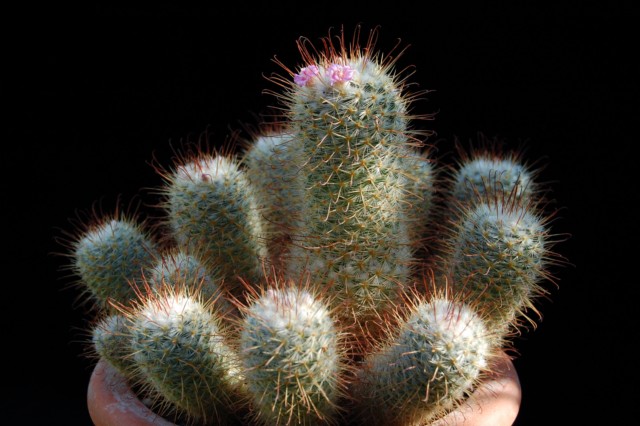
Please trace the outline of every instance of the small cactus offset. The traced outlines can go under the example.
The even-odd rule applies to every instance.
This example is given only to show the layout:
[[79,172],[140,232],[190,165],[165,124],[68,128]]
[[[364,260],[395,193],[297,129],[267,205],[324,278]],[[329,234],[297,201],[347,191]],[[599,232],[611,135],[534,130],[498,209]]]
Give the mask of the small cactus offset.
[[257,206],[255,190],[250,184],[245,171],[241,169],[235,159],[221,155],[211,155],[203,154],[179,164],[167,178],[166,194],[169,226],[178,245],[189,249],[200,257],[206,266],[219,271],[233,294],[237,296],[240,285],[238,277],[254,282],[259,278],[261,271],[261,260],[266,257],[266,249],[262,218]]
[[135,370],[135,364],[132,357],[130,329],[132,325],[129,318],[120,314],[113,314],[100,319],[98,323],[92,327],[92,339],[93,347],[97,355],[106,360],[118,370],[122,374],[126,376],[131,376]]
[[487,369],[495,350],[500,344],[499,339],[486,327],[485,323],[473,307],[443,296],[434,296],[428,301],[417,301],[408,318],[400,322],[395,336],[391,336],[388,343],[377,351],[367,356],[359,373],[354,392],[359,402],[358,412],[363,424],[390,425],[425,424],[461,402],[466,393],[470,393]]
[[255,404],[257,422],[266,425],[277,425],[296,424],[309,425],[334,423],[343,385],[340,381],[344,373],[345,354],[340,341],[342,337],[335,325],[328,306],[304,287],[295,285],[283,286],[277,284],[272,286],[250,304],[245,313],[240,340],[240,353],[246,377],[248,391]]
[[452,171],[452,201],[464,206],[468,205],[480,199],[488,200],[498,192],[504,193],[526,202],[531,199],[536,191],[535,172],[522,162],[521,155],[514,152],[501,153],[496,145],[497,141],[486,141],[481,137],[482,143],[490,145],[481,149],[477,149],[470,153],[461,152],[457,168]]
[[233,308],[224,295],[222,279],[217,271],[206,268],[197,256],[189,254],[184,250],[176,250],[175,249],[162,254],[161,258],[148,273],[149,277],[149,283],[155,288],[160,289],[164,286],[168,285],[170,286],[181,285],[187,286],[191,292],[199,294],[203,301],[211,302],[216,311],[223,314],[230,312]]
[[539,283],[547,277],[545,271],[548,260],[550,239],[543,219],[530,204],[524,204],[514,196],[517,189],[508,194],[495,191],[493,196],[484,201],[474,203],[463,211],[451,242],[450,273],[454,284],[460,292],[466,292],[470,298],[479,298],[485,300],[490,312],[488,320],[494,328],[508,328],[524,317],[527,310],[536,310],[532,299],[544,293]]
[[304,181],[300,169],[302,161],[299,156],[299,146],[287,131],[278,132],[274,130],[258,136],[250,145],[243,157],[249,179],[256,192],[256,196],[260,208],[263,213],[265,230],[270,259],[275,260],[283,256],[288,247],[287,241],[293,233],[300,233],[303,209],[301,203],[304,192]]
[[101,307],[108,307],[110,302],[125,303],[135,298],[135,294],[133,284],[141,282],[145,270],[153,264],[158,253],[155,243],[140,224],[129,218],[106,217],[98,223],[88,228],[73,244],[73,263],[72,267],[78,275],[84,287]]
[[410,240],[415,244],[422,244],[423,240],[428,236],[428,230],[432,222],[434,214],[436,198],[436,188],[437,172],[433,160],[429,158],[428,153],[414,148],[409,147],[401,158],[400,163],[402,166],[398,169],[399,173],[407,182],[406,194],[403,201],[407,216]]
[[71,245],[71,267],[98,310],[90,339],[93,352],[116,368],[154,411],[174,421],[195,426],[222,424],[273,425],[428,425],[455,410],[492,374],[492,363],[512,347],[512,337],[537,310],[537,300],[552,279],[549,267],[557,262],[542,185],[520,154],[492,149],[460,153],[457,165],[440,164],[412,125],[411,103],[417,96],[406,91],[407,77],[395,71],[396,58],[389,59],[374,51],[375,30],[364,47],[345,41],[345,36],[323,39],[324,50],[299,43],[303,62],[270,79],[282,89],[277,92],[282,121],[253,134],[241,153],[206,152],[203,148],[177,159],[171,167],[159,170],[164,215],[150,233],[134,221],[109,215],[80,231]]
[[156,401],[156,405],[169,412],[203,424],[232,424],[234,408],[242,399],[242,382],[236,354],[226,342],[223,321],[207,303],[203,303],[199,295],[178,284],[149,292],[130,307],[122,308],[129,323],[130,349],[135,369],[131,374],[131,378],[137,380],[138,384],[146,388]]

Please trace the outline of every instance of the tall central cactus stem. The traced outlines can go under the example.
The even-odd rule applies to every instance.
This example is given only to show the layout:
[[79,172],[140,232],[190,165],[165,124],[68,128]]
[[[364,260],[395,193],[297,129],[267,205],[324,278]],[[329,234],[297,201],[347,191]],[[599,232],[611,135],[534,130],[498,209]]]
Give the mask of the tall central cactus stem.
[[328,52],[307,65],[296,74],[287,99],[294,140],[299,143],[302,173],[306,182],[302,226],[297,235],[297,248],[293,248],[290,272],[296,274],[306,271],[323,284],[335,297],[345,315],[355,320],[357,325],[374,331],[383,312],[390,312],[398,301],[402,283],[408,282],[412,251],[403,204],[406,182],[399,170],[408,145],[407,128],[408,121],[407,106],[398,81],[391,73],[391,67],[365,54],[338,52],[330,46]]

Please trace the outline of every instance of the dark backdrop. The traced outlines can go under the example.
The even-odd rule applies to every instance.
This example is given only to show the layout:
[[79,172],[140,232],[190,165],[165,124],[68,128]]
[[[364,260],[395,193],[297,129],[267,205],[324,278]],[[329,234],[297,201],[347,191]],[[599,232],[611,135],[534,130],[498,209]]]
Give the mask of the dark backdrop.
[[189,8],[167,7],[140,8],[94,7],[83,10],[35,8],[5,15],[3,32],[2,195],[3,254],[2,393],[0,405],[13,424],[91,424],[86,411],[86,389],[93,362],[84,356],[84,335],[90,320],[74,302],[79,293],[62,267],[67,259],[53,254],[65,249],[55,239],[73,228],[68,220],[96,205],[110,213],[119,198],[122,205],[153,202],[153,195],[141,188],[156,188],[162,181],[150,164],[152,159],[169,166],[173,147],[205,137],[216,146],[239,134],[276,100],[262,91],[276,87],[264,77],[280,70],[273,57],[293,68],[302,64],[294,41],[304,35],[313,42],[344,25],[349,34],[358,23],[365,32],[379,24],[379,48],[386,53],[398,42],[407,49],[396,66],[414,68],[411,90],[431,91],[413,106],[416,113],[436,113],[434,120],[415,124],[436,133],[428,139],[444,155],[452,151],[455,137],[466,143],[481,133],[502,138],[510,147],[527,146],[526,158],[545,166],[539,179],[548,183],[558,210],[552,231],[572,236],[555,248],[573,265],[553,269],[558,285],[546,284],[550,298],[537,304],[544,316],[537,329],[527,332],[515,342],[520,355],[515,362],[522,383],[523,401],[517,425],[562,424],[614,424],[638,397],[637,369],[626,362],[638,359],[631,346],[638,336],[635,319],[638,294],[636,201],[638,190],[636,155],[633,150],[637,137],[638,70],[631,59],[637,55],[637,13],[618,6],[594,7],[431,6],[422,1],[419,9],[395,2],[381,10],[366,2],[250,6],[241,1],[220,7]]

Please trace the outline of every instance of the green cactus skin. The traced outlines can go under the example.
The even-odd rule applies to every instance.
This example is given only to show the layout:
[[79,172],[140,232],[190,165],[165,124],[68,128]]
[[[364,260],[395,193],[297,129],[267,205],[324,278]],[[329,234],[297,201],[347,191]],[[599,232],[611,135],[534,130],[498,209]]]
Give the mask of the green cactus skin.
[[132,357],[130,327],[130,323],[128,318],[120,314],[112,314],[100,320],[92,329],[92,341],[94,350],[97,355],[106,360],[112,365],[125,377],[132,377],[135,370],[135,365]]
[[129,313],[131,321],[131,345],[138,375],[155,400],[159,411],[171,412],[202,424],[222,425],[234,422],[233,408],[241,401],[240,377],[236,354],[225,344],[223,336],[225,331],[219,318],[212,314],[209,306],[200,302],[197,296],[188,295],[183,291],[167,287],[159,292],[153,292]]
[[536,210],[532,203],[524,203],[512,196],[502,194],[482,202],[477,202],[462,212],[462,218],[449,242],[449,266],[456,290],[479,302],[489,313],[487,319],[491,327],[507,331],[510,326],[518,324],[520,319],[525,318],[527,310],[537,311],[533,303],[535,298],[546,292],[540,285],[541,281],[550,277],[545,268],[551,256],[546,221]]
[[294,237],[294,244],[289,261],[289,275],[294,278],[307,271],[321,287],[329,290],[344,314],[343,320],[356,321],[358,326],[369,329],[375,335],[375,324],[398,303],[403,283],[407,282],[412,273],[413,250],[407,225],[409,221],[403,208],[408,183],[398,172],[405,148],[411,145],[408,127],[407,99],[403,95],[401,82],[393,73],[390,64],[383,63],[365,53],[355,52],[349,55],[329,47],[327,53],[314,60],[309,52],[302,53],[308,63],[295,77],[288,94],[284,95],[294,139],[300,144],[304,163],[301,171],[305,180],[305,192],[302,233]]
[[167,285],[175,287],[186,287],[190,294],[199,294],[203,301],[210,301],[215,312],[224,317],[233,312],[233,308],[227,301],[223,292],[222,280],[215,271],[211,271],[204,266],[197,256],[189,254],[183,249],[173,249],[164,253],[161,258],[151,270],[149,274],[149,280],[153,287],[160,288]]
[[141,283],[144,270],[154,263],[157,256],[157,249],[154,243],[141,226],[131,219],[123,218],[105,218],[101,222],[87,230],[74,244],[73,253],[73,268],[93,297],[101,307],[109,308],[109,302],[126,304],[135,299],[136,295],[135,287]]
[[220,155],[210,156],[202,154],[179,166],[168,179],[168,184],[165,190],[167,196],[166,207],[169,213],[169,225],[179,245],[199,255],[207,268],[219,271],[229,291],[236,297],[240,298],[242,286],[238,278],[253,283],[259,281],[262,275],[262,260],[267,257],[262,220],[255,196],[255,191],[235,159]]
[[241,346],[240,353],[247,380],[247,386],[252,397],[257,423],[267,425],[282,425],[297,424],[301,425],[332,424],[335,420],[338,399],[342,393],[340,378],[343,371],[343,357],[339,343],[340,336],[335,327],[327,306],[308,291],[293,287],[288,288],[268,289],[247,308],[240,340]]
[[396,335],[378,351],[366,357],[354,386],[354,396],[356,400],[358,417],[362,424],[391,426],[424,425],[454,409],[474,388],[487,371],[489,363],[499,343],[488,331],[483,320],[472,307],[437,295],[429,301],[416,304],[406,321],[401,322]]
[[263,213],[265,218],[265,232],[268,242],[270,259],[278,259],[287,251],[287,241],[291,234],[300,233],[304,184],[300,170],[300,147],[287,132],[271,132],[255,138],[243,156],[243,162],[246,166],[247,175],[251,183],[256,190],[256,197],[259,201],[260,209]]

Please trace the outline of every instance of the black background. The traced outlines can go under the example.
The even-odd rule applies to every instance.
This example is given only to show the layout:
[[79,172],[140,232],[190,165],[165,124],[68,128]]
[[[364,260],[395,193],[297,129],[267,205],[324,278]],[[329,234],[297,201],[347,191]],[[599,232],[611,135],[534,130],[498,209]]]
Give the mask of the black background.
[[414,105],[414,113],[436,113],[435,120],[415,124],[436,133],[426,141],[437,146],[439,154],[452,153],[454,137],[466,143],[481,133],[502,138],[513,148],[526,144],[526,158],[544,166],[539,180],[549,183],[558,211],[552,231],[571,236],[555,247],[572,265],[553,269],[558,285],[548,284],[549,298],[537,304],[544,316],[538,327],[515,341],[520,354],[516,361],[524,395],[517,425],[614,424],[636,410],[638,372],[630,361],[636,361],[638,286],[637,236],[638,158],[633,150],[638,141],[638,70],[633,61],[638,54],[637,13],[619,6],[567,6],[453,5],[446,7],[420,3],[421,9],[395,2],[378,9],[369,2],[325,2],[252,5],[237,3],[197,8],[156,6],[149,8],[94,6],[87,9],[31,9],[4,15],[2,101],[2,195],[3,295],[1,415],[10,424],[91,424],[86,409],[86,389],[93,362],[84,356],[83,338],[90,319],[74,303],[79,291],[68,287],[74,279],[59,269],[68,262],[53,253],[65,250],[55,238],[74,229],[68,220],[96,205],[111,213],[119,197],[123,205],[154,201],[147,188],[157,187],[162,181],[150,164],[153,156],[163,165],[171,164],[172,148],[187,140],[195,141],[206,131],[210,145],[222,144],[277,101],[263,90],[277,88],[264,77],[281,70],[273,61],[274,56],[292,68],[302,65],[295,41],[302,35],[314,42],[343,26],[349,35],[359,23],[365,33],[379,25],[379,50],[387,53],[397,42],[408,48],[398,61],[398,68],[415,67],[410,90],[431,90]]

